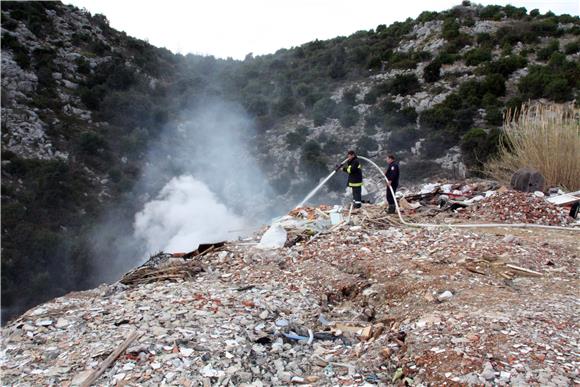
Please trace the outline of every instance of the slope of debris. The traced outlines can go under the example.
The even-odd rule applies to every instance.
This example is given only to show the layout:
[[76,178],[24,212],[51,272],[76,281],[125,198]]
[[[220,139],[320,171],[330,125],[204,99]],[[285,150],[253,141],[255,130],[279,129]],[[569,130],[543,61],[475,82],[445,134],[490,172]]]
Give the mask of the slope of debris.
[[469,208],[469,214],[474,214],[479,218],[489,222],[508,223],[530,223],[548,225],[568,225],[572,220],[565,210],[550,203],[543,199],[543,194],[539,192],[542,196],[532,195],[516,191],[508,191],[499,193],[483,200],[476,205]]
[[350,220],[319,230],[329,207],[292,212],[283,225],[288,232],[285,247],[260,249],[259,236],[248,240],[215,245],[189,254],[160,254],[116,284],[70,294],[34,308],[3,329],[1,367],[4,384],[72,386],[97,376],[96,385],[243,385],[247,386],[303,384],[322,385],[509,385],[571,385],[580,383],[578,352],[578,253],[577,232],[499,228],[467,231],[400,227],[396,217],[385,215],[383,207],[367,205]]

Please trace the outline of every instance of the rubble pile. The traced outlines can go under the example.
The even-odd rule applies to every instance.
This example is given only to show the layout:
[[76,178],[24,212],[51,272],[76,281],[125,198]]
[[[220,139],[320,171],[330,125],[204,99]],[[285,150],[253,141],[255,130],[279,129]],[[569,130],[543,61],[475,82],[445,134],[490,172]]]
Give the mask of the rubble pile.
[[524,223],[565,226],[571,223],[572,219],[565,210],[546,201],[542,194],[540,197],[533,193],[527,193],[515,191],[507,191],[505,192],[498,192],[491,196],[478,202],[469,208],[467,213],[480,219],[496,223]]
[[[4,384],[75,386],[95,376],[98,386],[145,385],[263,386],[268,385],[445,385],[570,385],[580,383],[578,303],[578,245],[575,232],[497,228],[476,230],[404,228],[380,206],[366,205],[349,219],[346,208],[341,216],[345,219],[333,225],[329,218],[337,210],[324,207],[300,209],[278,220],[276,227],[284,229],[287,240],[278,247],[260,248],[262,234],[242,241],[206,245],[192,253],[159,254],[123,277],[125,281],[83,292],[73,293],[36,307],[3,328],[0,364]],[[477,204],[510,202],[511,193],[497,193]],[[191,267],[196,269],[183,276],[169,274]]]
[[186,279],[191,278],[203,270],[198,261],[187,261],[181,257],[177,257],[172,254],[159,253],[148,260],[147,262],[136,269],[127,273],[121,278],[120,283],[124,285],[132,285],[143,284],[165,280]]
[[289,384],[293,377],[307,378],[312,376],[311,354],[325,347],[334,348],[334,342],[321,340],[314,345],[306,345],[284,337],[280,332],[291,324],[303,325],[317,306],[307,291],[289,293],[284,287],[263,285],[243,290],[220,280],[221,276],[202,275],[191,281],[183,282],[157,282],[130,288],[119,287],[112,291],[108,287],[69,295],[32,310],[4,331],[4,348],[2,364],[3,384],[56,385],[62,386],[80,383],[128,334],[133,326],[142,334],[104,375],[98,385],[129,383],[165,384],[191,386],[206,384],[241,384],[252,381],[261,381],[265,384]]

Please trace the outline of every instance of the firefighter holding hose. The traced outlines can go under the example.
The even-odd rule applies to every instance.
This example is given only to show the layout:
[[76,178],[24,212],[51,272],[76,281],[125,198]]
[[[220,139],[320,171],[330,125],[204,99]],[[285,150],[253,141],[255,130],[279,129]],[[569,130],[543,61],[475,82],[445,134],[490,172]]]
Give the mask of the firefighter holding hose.
[[348,187],[351,187],[352,191],[353,199],[353,208],[361,208],[362,204],[362,191],[363,181],[362,168],[360,163],[354,151],[350,149],[347,153],[347,161],[344,163],[336,166],[337,171],[340,169],[348,174]]

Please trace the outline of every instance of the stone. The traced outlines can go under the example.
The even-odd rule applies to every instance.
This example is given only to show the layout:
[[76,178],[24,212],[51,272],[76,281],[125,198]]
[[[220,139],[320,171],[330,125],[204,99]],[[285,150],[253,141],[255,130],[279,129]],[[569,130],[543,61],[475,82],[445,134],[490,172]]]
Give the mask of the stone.
[[510,184],[512,188],[519,191],[524,192],[544,191],[545,187],[545,179],[543,175],[537,170],[529,167],[525,167],[518,170],[512,175]]
[[488,381],[493,380],[495,377],[495,371],[493,367],[490,362],[486,362],[484,365],[483,371],[480,374],[480,376],[484,379]]
[[441,302],[449,300],[453,297],[453,293],[447,290],[437,296],[437,299]]
[[56,328],[61,329],[66,327],[70,325],[70,322],[67,320],[63,318],[59,318],[56,323],[55,326]]

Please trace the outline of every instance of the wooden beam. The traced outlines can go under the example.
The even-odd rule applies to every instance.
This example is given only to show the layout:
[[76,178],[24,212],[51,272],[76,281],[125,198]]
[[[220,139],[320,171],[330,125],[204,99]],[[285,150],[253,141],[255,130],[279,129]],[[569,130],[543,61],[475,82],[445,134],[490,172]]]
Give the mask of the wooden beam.
[[106,358],[104,362],[85,379],[80,385],[80,387],[90,387],[105,371],[111,364],[115,362],[118,357],[124,352],[131,343],[141,335],[134,329],[125,340]]

